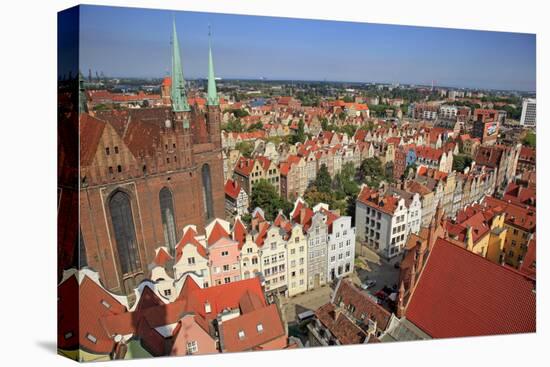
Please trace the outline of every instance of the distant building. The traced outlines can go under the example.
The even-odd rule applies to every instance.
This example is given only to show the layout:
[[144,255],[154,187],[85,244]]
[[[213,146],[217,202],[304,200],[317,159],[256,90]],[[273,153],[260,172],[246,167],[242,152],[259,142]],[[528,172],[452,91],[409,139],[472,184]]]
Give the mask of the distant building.
[[536,99],[532,99],[528,98],[523,100],[522,111],[520,122],[520,126],[531,127],[536,127]]

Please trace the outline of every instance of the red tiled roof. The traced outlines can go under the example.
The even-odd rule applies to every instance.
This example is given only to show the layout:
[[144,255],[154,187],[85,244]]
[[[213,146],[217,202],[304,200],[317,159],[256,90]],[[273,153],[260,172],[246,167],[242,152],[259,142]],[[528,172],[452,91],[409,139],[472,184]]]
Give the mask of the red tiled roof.
[[434,338],[460,337],[531,332],[536,331],[536,300],[533,280],[514,270],[495,264],[488,260],[439,237],[431,251],[424,269],[412,294],[406,310],[406,318],[422,330]]
[[536,224],[536,213],[535,208],[525,205],[520,205],[497,199],[493,197],[488,196],[484,198],[483,204],[492,208],[498,208],[506,213],[505,222],[510,225],[514,226],[525,231],[531,232],[535,232]]
[[399,199],[398,197],[391,195],[380,195],[378,191],[365,186],[358,195],[357,199],[358,201],[383,212],[393,215],[397,207]]
[[434,161],[439,161],[444,152],[440,149],[433,148],[428,146],[420,146],[422,147],[417,147],[415,150],[417,156],[420,157]]
[[168,253],[164,247],[161,247],[156,250],[156,255],[154,260],[152,262],[158,266],[164,266],[168,261],[172,260],[172,256]]
[[224,237],[229,238],[230,238],[229,234],[224,228],[218,221],[216,221],[211,231],[207,241],[209,245],[211,245],[215,243],[220,239]]
[[315,314],[317,318],[330,332],[340,343],[344,345],[359,344],[363,343],[367,336],[367,333],[346,316],[344,313],[338,311],[336,307],[331,303],[327,303],[316,310]]
[[532,236],[534,237],[528,242],[528,246],[527,251],[524,258],[519,270],[525,274],[533,278],[536,278],[536,236]]
[[[191,292],[188,299],[193,305],[196,312],[200,315],[208,320],[216,318],[218,314],[225,309],[235,309],[241,307],[241,302],[244,301],[243,296],[248,292],[253,295],[261,302],[256,304],[265,307],[267,305],[259,278],[255,277],[253,278],[206,288],[201,288]],[[207,314],[204,305],[208,302],[211,307],[211,312]]]
[[244,243],[247,232],[245,225],[242,222],[238,217],[235,221],[233,228],[233,239],[239,243],[239,250],[241,249]]
[[80,127],[79,131],[80,141],[80,165],[87,166],[91,164],[96,153],[98,145],[106,125],[105,122],[93,117],[86,113],[82,113],[80,116]]
[[246,157],[240,157],[235,167],[234,171],[244,176],[249,176],[253,169],[254,165],[254,159],[244,158]]
[[[99,320],[103,317],[127,312],[125,305],[123,305],[108,292],[85,275],[79,287],[77,275],[73,275],[58,286],[58,349],[71,350],[82,348],[92,353],[105,354],[113,352],[114,342],[103,327]],[[95,343],[88,339],[88,335],[97,339]]]
[[[237,318],[225,321],[221,325],[221,338],[223,342],[223,352],[235,352],[251,350],[276,339],[281,337],[281,342],[286,347],[286,335],[284,327],[276,305],[272,304],[268,306],[260,308],[244,314]],[[244,332],[244,338],[239,338],[239,332]],[[261,331],[257,330],[261,324]]]
[[233,179],[228,179],[225,184],[225,194],[230,197],[236,200],[238,198],[241,188],[238,182],[231,180]]
[[202,244],[196,239],[197,233],[192,227],[188,227],[179,243],[177,244],[176,249],[176,263],[180,259],[183,252],[184,247],[189,245],[191,246],[195,246],[198,252],[203,258],[207,258],[206,250]]

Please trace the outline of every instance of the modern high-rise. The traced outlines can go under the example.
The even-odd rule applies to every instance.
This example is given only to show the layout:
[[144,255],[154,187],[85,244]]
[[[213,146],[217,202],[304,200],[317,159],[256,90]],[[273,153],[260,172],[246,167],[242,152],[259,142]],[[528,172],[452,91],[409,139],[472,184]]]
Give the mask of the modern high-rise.
[[532,127],[536,127],[536,99],[527,98],[523,100],[522,111],[520,122],[520,126]]

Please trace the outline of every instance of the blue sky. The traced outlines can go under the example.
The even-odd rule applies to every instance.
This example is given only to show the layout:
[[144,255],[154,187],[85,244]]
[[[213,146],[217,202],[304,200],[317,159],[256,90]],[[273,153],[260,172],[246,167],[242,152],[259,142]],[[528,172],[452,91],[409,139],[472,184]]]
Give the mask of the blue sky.
[[536,36],[531,34],[480,31],[297,19],[111,7],[83,6],[81,10],[80,67],[86,77],[89,69],[103,71],[107,76],[136,77],[163,77],[170,69],[170,40],[172,16],[176,19],[185,78],[207,77],[208,23],[212,28],[212,45],[217,76],[224,78],[266,78],[271,79],[393,82],[427,84],[434,80],[436,85],[478,88],[527,90],[534,91],[536,87]]

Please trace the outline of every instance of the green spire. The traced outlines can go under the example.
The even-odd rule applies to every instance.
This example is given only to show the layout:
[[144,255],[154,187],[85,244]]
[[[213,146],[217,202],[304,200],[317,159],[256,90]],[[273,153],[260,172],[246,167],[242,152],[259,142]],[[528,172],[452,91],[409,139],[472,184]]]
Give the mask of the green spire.
[[219,106],[219,100],[217,94],[215,79],[214,67],[211,46],[211,37],[210,26],[209,29],[209,53],[208,76],[208,88],[207,105],[212,106]]
[[172,46],[172,87],[171,91],[172,109],[175,112],[181,112],[190,111],[185,88],[185,81],[183,75],[178,41],[176,27],[174,18],[173,23]]

